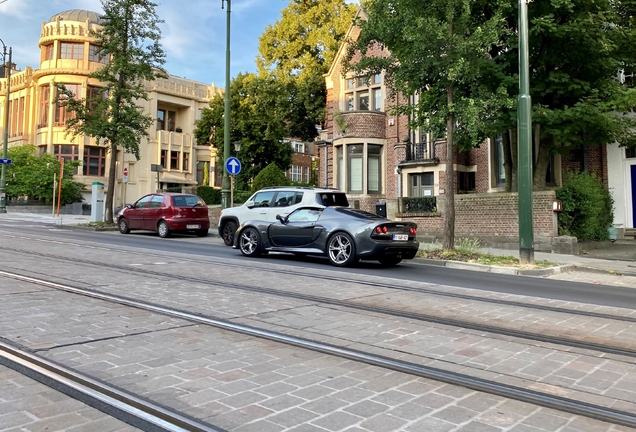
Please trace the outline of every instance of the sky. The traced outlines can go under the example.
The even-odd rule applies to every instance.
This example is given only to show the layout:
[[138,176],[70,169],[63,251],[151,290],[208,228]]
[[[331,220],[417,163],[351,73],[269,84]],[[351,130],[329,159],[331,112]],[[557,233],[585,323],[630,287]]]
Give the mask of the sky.
[[[165,69],[171,74],[209,84],[214,83],[219,87],[225,87],[226,23],[227,9],[221,9],[221,0],[154,0],[158,5],[155,11],[164,22],[161,26],[163,47],[166,53]],[[21,71],[27,66],[39,68],[39,51],[38,44],[42,23],[63,11],[74,9],[82,9],[102,13],[101,0],[7,0],[0,4],[0,37],[8,47],[13,47],[13,61]],[[280,18],[281,10],[288,5],[288,0],[232,0],[231,21],[231,52],[230,73],[232,78],[241,72],[255,72],[260,36],[268,25],[272,25]],[[356,4],[358,0],[347,0]]]

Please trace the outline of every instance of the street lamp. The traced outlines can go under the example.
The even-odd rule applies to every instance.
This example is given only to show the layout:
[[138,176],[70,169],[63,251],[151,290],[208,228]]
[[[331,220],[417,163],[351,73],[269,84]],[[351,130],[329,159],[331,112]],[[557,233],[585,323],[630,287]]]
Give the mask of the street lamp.
[[232,143],[237,154],[241,151],[240,150],[242,143],[241,141],[236,141]]
[[517,116],[518,116],[518,201],[519,223],[519,247],[520,263],[525,264],[532,264],[534,260],[533,231],[533,197],[531,135],[531,98],[529,92],[529,56],[528,27],[527,0],[519,0],[519,91]]
[[[3,46],[3,60],[5,73],[7,80],[7,88],[5,104],[4,134],[2,158],[7,160],[8,142],[9,112],[10,88],[11,80],[12,58],[12,48],[9,46],[9,51],[8,64],[7,61],[7,47],[1,38],[0,42]],[[2,160],[0,183],[0,213],[6,213],[6,164]]]
[[231,203],[231,190],[229,174],[225,166],[225,162],[230,158],[230,100],[230,26],[231,4],[231,0],[222,0],[222,10],[226,1],[227,1],[227,13],[226,36],[226,72],[225,95],[224,124],[224,154],[223,175],[221,197],[221,205],[222,209],[230,207]]

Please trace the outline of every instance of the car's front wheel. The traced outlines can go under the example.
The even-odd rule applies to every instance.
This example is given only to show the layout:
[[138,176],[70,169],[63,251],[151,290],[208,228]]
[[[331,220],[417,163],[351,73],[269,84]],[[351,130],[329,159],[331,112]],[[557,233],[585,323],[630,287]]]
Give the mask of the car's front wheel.
[[130,229],[127,220],[123,217],[121,217],[118,223],[120,233],[125,234],[126,234],[130,233]]
[[255,257],[261,254],[261,248],[260,239],[258,231],[254,228],[247,228],[240,233],[239,244],[239,248],[242,254],[249,257]]
[[379,262],[383,265],[388,267],[397,265],[398,264],[404,260],[395,256],[390,256],[388,257],[383,257],[378,259]]
[[330,261],[333,265],[342,267],[351,265],[357,261],[355,253],[355,246],[351,237],[351,236],[344,232],[340,232],[333,235],[329,240],[327,246],[327,254]]
[[222,237],[224,242],[226,246],[232,246],[234,243],[234,237],[237,227],[236,223],[232,221],[228,221],[223,227],[222,232]]
[[170,231],[168,226],[166,222],[161,220],[158,224],[157,229],[158,235],[162,238],[166,238],[170,236]]

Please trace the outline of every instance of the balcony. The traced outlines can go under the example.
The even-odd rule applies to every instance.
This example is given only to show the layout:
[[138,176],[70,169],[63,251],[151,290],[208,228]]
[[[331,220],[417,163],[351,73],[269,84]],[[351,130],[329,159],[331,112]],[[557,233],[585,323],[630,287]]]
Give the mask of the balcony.
[[430,151],[430,145],[427,143],[407,143],[406,148],[406,162],[414,162],[435,163],[439,163],[439,159]]

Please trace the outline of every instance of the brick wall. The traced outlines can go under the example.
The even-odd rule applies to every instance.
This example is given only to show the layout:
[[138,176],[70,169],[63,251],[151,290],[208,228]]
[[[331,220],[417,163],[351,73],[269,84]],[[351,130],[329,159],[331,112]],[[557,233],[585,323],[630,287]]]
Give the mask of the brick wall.
[[[496,238],[507,240],[518,238],[518,195],[514,193],[499,193],[495,194],[485,194],[455,195],[455,209],[456,213],[455,232],[455,237],[488,238]],[[556,232],[556,219],[552,206],[555,196],[555,191],[542,191],[533,193],[533,221],[535,242],[550,243]],[[443,238],[443,210],[438,213],[432,214],[403,214],[397,215],[396,219],[412,221],[418,224],[418,234],[423,235],[431,235]],[[443,196],[439,196],[438,201],[438,208],[443,208]]]

